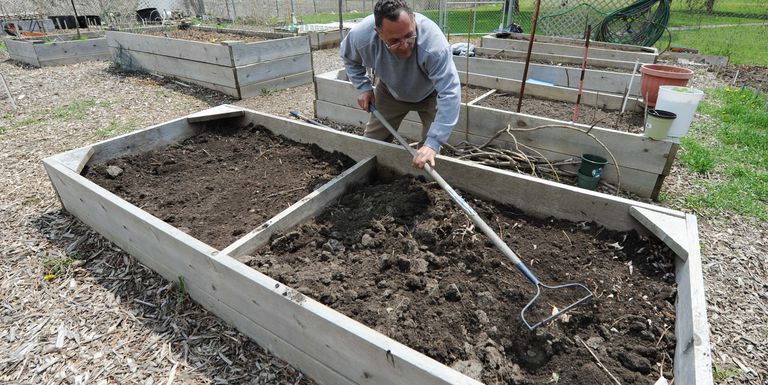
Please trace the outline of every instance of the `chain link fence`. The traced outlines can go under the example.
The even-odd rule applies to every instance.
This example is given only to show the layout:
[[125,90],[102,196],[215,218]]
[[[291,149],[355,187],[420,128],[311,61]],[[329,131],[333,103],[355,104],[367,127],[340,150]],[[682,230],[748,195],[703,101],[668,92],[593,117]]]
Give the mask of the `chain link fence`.
[[[375,0],[260,0],[74,0],[75,8],[81,17],[80,26],[106,25],[115,27],[139,25],[184,17],[206,24],[216,24],[251,29],[292,29],[296,26],[327,24],[329,30],[338,26],[339,9],[347,25],[372,13]],[[481,35],[500,30],[509,30],[512,23],[517,24],[526,34],[531,28],[535,0],[410,0],[411,7],[438,23],[447,35]],[[672,0],[669,33],[662,39],[675,45],[676,35],[685,36],[688,30],[726,26],[765,25],[768,21],[768,0]],[[541,6],[537,34],[555,36],[582,37],[587,23],[595,26],[608,14],[636,2],[633,0],[541,0]],[[43,24],[20,24],[28,29],[57,28],[73,28],[74,12],[70,0],[0,0],[0,20],[49,20]]]

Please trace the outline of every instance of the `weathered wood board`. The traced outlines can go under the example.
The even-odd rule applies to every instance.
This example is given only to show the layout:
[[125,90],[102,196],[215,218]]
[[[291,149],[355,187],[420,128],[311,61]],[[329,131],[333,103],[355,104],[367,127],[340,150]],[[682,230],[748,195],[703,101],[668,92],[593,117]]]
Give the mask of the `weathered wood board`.
[[110,60],[110,54],[106,39],[102,37],[86,37],[82,40],[78,40],[74,35],[60,36],[51,41],[9,38],[4,40],[11,59],[38,67],[52,66],[70,64],[93,60]]
[[[475,381],[357,322],[242,264],[224,250],[235,251],[235,246],[218,251],[85,179],[75,169],[86,159],[73,159],[80,155],[90,158],[89,163],[101,162],[124,154],[141,152],[176,142],[208,128],[205,122],[194,124],[185,117],[44,159],[43,163],[64,206],[68,211],[167,279],[173,281],[183,277],[191,297],[218,316],[229,322],[266,349],[304,372],[320,384],[480,384]],[[676,218],[687,218],[688,260],[676,259],[678,292],[675,332],[678,341],[674,370],[676,384],[713,384],[700,257],[698,253],[698,234],[695,217],[676,211],[440,156],[440,174],[452,185],[479,197],[513,205],[531,215],[575,221],[593,221],[612,230],[650,232],[630,215],[633,207]],[[410,167],[410,157],[400,146],[244,109],[244,116],[232,120],[233,124],[253,124],[266,126],[275,133],[296,141],[315,144],[328,151],[340,151],[360,162],[360,167],[335,179],[315,198],[328,193],[327,199],[343,188],[347,178],[357,180],[372,168],[373,153],[377,164],[400,173],[422,173]],[[280,214],[281,218],[306,217],[323,203],[311,198]],[[267,223],[263,230],[283,222],[279,219]],[[218,112],[197,114],[211,116]]]
[[[308,37],[285,37],[250,43],[236,41],[216,44],[124,32],[108,31],[107,42],[114,61],[125,68],[173,76],[185,81],[207,87],[241,99],[262,94],[263,90],[286,88],[312,82],[312,62]],[[200,30],[239,33],[244,31],[199,27],[195,28]],[[246,31],[245,35],[255,35],[262,36],[266,33]],[[285,34],[266,34],[268,36],[281,37]]]

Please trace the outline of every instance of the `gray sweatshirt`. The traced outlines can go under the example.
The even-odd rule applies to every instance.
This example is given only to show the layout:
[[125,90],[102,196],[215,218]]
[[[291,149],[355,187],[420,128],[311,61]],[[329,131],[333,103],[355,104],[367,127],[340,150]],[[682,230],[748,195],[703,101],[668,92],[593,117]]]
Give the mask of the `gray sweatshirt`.
[[366,74],[366,68],[373,68],[392,95],[398,100],[413,103],[421,101],[437,90],[437,112],[435,120],[428,131],[425,145],[436,150],[447,141],[458,120],[460,107],[460,84],[449,43],[436,24],[425,16],[415,13],[417,41],[412,55],[404,61],[388,50],[374,29],[375,25],[373,14],[369,16],[352,28],[341,44],[340,55],[344,62],[346,71],[352,84],[361,92],[373,90],[372,82]]

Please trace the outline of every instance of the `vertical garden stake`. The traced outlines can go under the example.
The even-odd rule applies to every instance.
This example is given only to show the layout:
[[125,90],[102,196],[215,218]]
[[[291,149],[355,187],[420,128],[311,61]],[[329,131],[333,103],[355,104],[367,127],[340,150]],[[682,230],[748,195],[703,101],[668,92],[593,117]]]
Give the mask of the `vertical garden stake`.
[[526,83],[530,60],[534,42],[536,29],[539,13],[540,8],[541,0],[536,0],[534,14],[532,23],[530,39],[527,52],[523,75],[522,77],[521,86],[519,94],[518,104],[516,112],[520,113],[523,99],[524,95],[524,91]]
[[587,26],[586,32],[586,36],[584,53],[579,83],[577,98],[575,109],[571,121],[575,123],[578,118],[580,106],[581,99],[583,90],[583,83],[584,81],[587,62],[589,45],[591,33],[591,24]]

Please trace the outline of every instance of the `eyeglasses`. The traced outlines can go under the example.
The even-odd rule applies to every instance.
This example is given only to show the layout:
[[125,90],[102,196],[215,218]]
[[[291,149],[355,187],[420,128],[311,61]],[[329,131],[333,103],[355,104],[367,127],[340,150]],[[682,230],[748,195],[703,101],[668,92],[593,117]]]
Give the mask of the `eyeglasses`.
[[389,49],[396,49],[402,47],[406,45],[411,45],[415,43],[417,37],[418,36],[414,34],[414,35],[395,40],[396,41],[392,42],[383,41],[384,45]]

